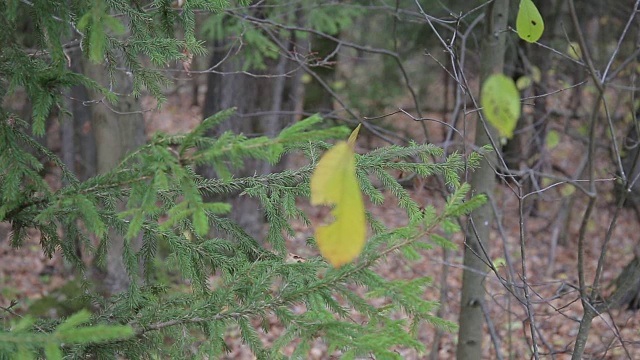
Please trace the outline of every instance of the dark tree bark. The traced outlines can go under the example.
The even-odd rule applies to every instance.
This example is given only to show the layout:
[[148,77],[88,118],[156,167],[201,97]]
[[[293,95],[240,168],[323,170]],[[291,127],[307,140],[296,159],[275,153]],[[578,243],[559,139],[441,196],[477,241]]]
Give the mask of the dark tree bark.
[[[70,170],[82,181],[96,175],[97,171],[96,148],[95,137],[91,120],[92,115],[90,106],[85,102],[91,98],[87,90],[84,86],[77,85],[71,88],[68,93],[66,104],[67,111],[71,113],[71,117],[65,117],[62,122],[60,131],[62,158],[68,169]],[[69,51],[67,54],[71,60],[71,65],[70,70],[79,73],[83,73],[83,65],[82,54],[79,48]]]
[[[217,66],[214,72],[209,73],[207,83],[208,87],[202,114],[205,118],[225,109],[233,107],[237,108],[236,114],[216,128],[211,130],[208,135],[214,137],[228,130],[248,136],[274,135],[294,120],[293,112],[296,106],[298,89],[295,82],[299,80],[299,76],[284,76],[292,67],[291,61],[284,56],[267,60],[267,69],[258,71],[249,69],[249,74],[237,72],[243,68],[243,60],[237,57],[225,58],[229,52],[224,43],[218,42],[212,54],[209,68]],[[232,193],[227,200],[232,206],[230,218],[234,221],[250,235],[258,239],[262,238],[264,223],[264,216],[258,200]],[[247,159],[244,169],[235,169],[234,176],[238,177],[269,173],[284,168],[284,161],[274,167],[263,161]],[[200,169],[201,174],[210,178],[217,177],[212,168]]]
[[[626,200],[624,205],[634,210],[638,221],[640,221],[640,181],[637,180],[640,176],[640,139],[637,118],[635,123],[631,125],[627,133],[624,143],[624,147],[626,155],[622,160],[623,169],[628,180],[631,186],[618,183],[615,184],[616,197],[620,200],[626,195]],[[618,296],[613,296],[610,300],[610,306],[614,308],[626,306],[628,309],[636,311],[640,309],[640,249],[634,257],[623,269],[615,282],[616,287],[616,291],[620,293]]]
[[[86,102],[90,98],[87,89],[81,85],[75,85],[65,93],[65,109],[67,113],[60,115],[60,126],[61,158],[68,170],[74,174],[81,182],[96,175],[96,144],[91,122],[91,110]],[[83,73],[83,55],[81,49],[77,47],[66,52],[71,64],[69,70],[78,73]],[[79,238],[75,238],[75,251],[78,259],[82,259],[82,249]],[[74,270],[69,265],[66,270]]]
[[610,308],[618,308],[625,307],[629,310],[635,311],[640,310],[640,256],[636,255],[623,269],[615,281],[616,290],[612,296],[608,300]]
[[632,208],[635,212],[640,222],[640,181],[637,180],[640,176],[640,140],[638,124],[636,119],[635,123],[630,126],[627,132],[623,145],[626,154],[622,159],[622,166],[626,176],[630,184],[630,191],[626,195],[628,185],[616,183],[615,189],[617,198],[620,199],[624,196],[626,196],[625,206]]
[[[139,102],[132,95],[119,97],[117,104],[98,103],[91,107],[91,113],[96,143],[97,156],[96,169],[99,174],[107,172],[119,164],[123,157],[129,152],[145,143],[144,122]],[[125,269],[122,257],[125,240],[123,236],[112,229],[108,235],[107,263],[104,276],[103,287],[104,292],[111,295],[119,293],[126,290],[130,284],[130,279]],[[85,63],[85,70],[86,74],[103,85],[114,84],[114,91],[119,94],[131,94],[132,88],[132,80],[122,71],[114,71],[114,78],[110,79],[104,66]],[[136,250],[140,247],[141,239],[137,238],[131,241],[131,246]],[[93,100],[102,100],[102,94],[91,94]],[[124,209],[124,203],[119,205],[120,209]]]
[[[304,107],[309,111],[324,114],[332,112],[334,99],[327,92],[317,79],[313,78],[305,87]],[[316,58],[319,60],[325,59],[335,51],[337,44],[333,41],[324,37],[316,36],[311,36],[311,45]],[[332,84],[336,79],[336,66],[323,66],[314,68],[315,73],[327,84]],[[329,61],[336,61],[337,58],[327,59]],[[335,34],[334,37],[339,38],[341,34]],[[335,54],[336,58],[339,55]]]

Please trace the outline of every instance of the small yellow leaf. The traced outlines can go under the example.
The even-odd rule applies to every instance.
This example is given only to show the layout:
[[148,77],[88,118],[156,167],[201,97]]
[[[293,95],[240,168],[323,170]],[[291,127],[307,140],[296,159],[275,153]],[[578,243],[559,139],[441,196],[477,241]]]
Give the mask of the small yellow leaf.
[[355,145],[355,142],[357,138],[359,131],[361,127],[361,124],[359,124],[353,131],[350,135],[348,139],[348,143],[351,147],[353,149]]
[[582,56],[582,51],[580,45],[576,42],[570,42],[567,48],[567,52],[570,57],[575,60],[581,60]]
[[516,86],[518,90],[522,90],[526,89],[531,86],[533,82],[531,77],[529,76],[522,76],[518,78],[516,82]]
[[540,68],[536,66],[532,66],[531,69],[531,77],[535,83],[540,83],[541,81],[541,72]]
[[547,149],[554,149],[560,142],[560,134],[557,132],[559,131],[551,130],[547,133],[546,138]]
[[331,213],[334,219],[331,224],[319,226],[316,230],[316,239],[321,254],[335,267],[339,267],[354,260],[361,252],[365,243],[366,229],[364,205],[355,170],[355,155],[353,149],[360,125],[353,132],[347,142],[339,142],[322,156],[311,178],[311,204],[333,206]]
[[563,197],[568,197],[572,195],[575,191],[575,187],[572,185],[566,184],[561,187],[560,192]]

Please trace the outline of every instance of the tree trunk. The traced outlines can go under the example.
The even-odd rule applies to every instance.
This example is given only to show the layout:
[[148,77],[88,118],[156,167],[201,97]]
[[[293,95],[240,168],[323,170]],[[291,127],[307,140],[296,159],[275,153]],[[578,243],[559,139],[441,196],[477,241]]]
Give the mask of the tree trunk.
[[[69,88],[65,97],[65,107],[71,116],[60,115],[60,129],[61,157],[68,170],[74,174],[80,181],[84,181],[96,175],[96,145],[91,123],[91,109],[85,102],[89,100],[89,94],[86,88],[80,84]],[[70,70],[76,73],[83,73],[83,55],[81,49],[77,47],[68,51],[67,55],[70,60]],[[82,250],[80,239],[75,237],[75,251],[78,259],[82,259]],[[70,264],[65,264],[68,271],[74,270]]]
[[627,185],[616,182],[614,189],[615,189],[616,198],[620,199],[626,194],[625,206],[632,208],[635,212],[640,222],[640,181],[637,180],[640,178],[640,153],[638,144],[640,140],[637,117],[640,115],[640,109],[636,115],[636,120],[629,128],[623,144],[625,155],[622,159],[622,166],[626,176],[629,180],[631,184],[630,193],[624,194]]
[[[132,95],[119,97],[117,104],[99,103],[92,106],[91,111],[95,133],[97,160],[96,169],[98,174],[102,174],[117,166],[127,153],[143,145],[145,141],[144,122],[139,102]],[[125,243],[124,237],[113,229],[109,231],[106,272],[103,284],[103,289],[105,293],[112,295],[126,290],[130,284],[130,279],[125,268],[122,256]],[[86,74],[106,87],[113,83],[113,91],[120,94],[130,94],[132,89],[132,80],[122,71],[114,71],[114,78],[110,79],[105,68],[101,65],[85,63]],[[140,247],[141,239],[137,237],[129,245],[136,250]],[[99,100],[103,97],[96,93],[92,94],[93,100]],[[124,209],[124,202],[118,205],[120,209]]]
[[[86,102],[90,98],[87,90],[84,86],[76,85],[69,90],[66,102],[66,109],[71,113],[71,117],[64,118],[61,124],[60,134],[62,151],[62,158],[67,168],[71,171],[82,181],[96,175],[96,147],[95,138],[92,127],[91,116],[91,108]],[[71,60],[71,65],[70,70],[79,73],[83,73],[83,63],[81,50],[78,48],[68,52],[67,54]]]
[[[312,112],[317,112],[321,114],[327,114],[333,112],[333,104],[334,100],[316,78],[313,78],[305,87],[305,97],[304,101],[305,109]],[[324,37],[318,36],[310,36],[310,41],[315,57],[319,60],[325,59],[335,51],[337,44],[333,41]],[[336,66],[324,66],[314,68],[314,72],[327,84],[332,84],[336,79]],[[327,58],[328,62],[337,61],[337,52],[333,58]],[[333,34],[334,37],[339,38],[341,34]]]
[[[268,59],[265,70],[258,71],[249,69],[248,72],[257,76],[239,73],[243,66],[243,61],[238,57],[233,57],[223,60],[229,51],[222,43],[217,43],[211,57],[210,67],[217,65],[216,72],[209,73],[207,83],[208,87],[203,112],[205,118],[225,109],[233,107],[237,108],[237,114],[210,131],[209,136],[215,137],[228,130],[248,136],[268,135],[273,136],[286,126],[291,123],[294,117],[292,113],[298,100],[294,97],[300,93],[294,83],[300,80],[299,76],[288,77],[283,74],[292,69],[292,65],[288,58],[281,56],[277,59]],[[257,239],[263,237],[264,217],[258,200],[236,194],[230,194],[226,201],[232,205],[231,219],[235,222],[248,234]],[[240,177],[268,173],[284,167],[283,160],[275,167],[264,161],[246,159],[244,169],[235,169],[234,176]],[[216,176],[212,168],[199,170],[204,176],[212,178]],[[271,75],[268,77],[260,77],[260,75]],[[260,115],[261,111],[267,115]]]
[[614,283],[616,286],[616,291],[612,294],[608,300],[610,308],[619,308],[625,306],[629,310],[635,311],[640,310],[640,255],[637,254],[624,268]]
[[[640,180],[640,150],[637,143],[640,141],[637,118],[638,114],[636,114],[636,119],[629,129],[625,138],[624,144],[624,148],[626,155],[622,160],[622,165],[625,173],[632,185],[629,193],[625,194],[627,185],[616,182],[615,187],[616,197],[619,199],[626,195],[626,200],[624,205],[631,208],[635,211],[638,221],[640,221]],[[621,307],[626,305],[628,309],[636,311],[640,309],[640,247],[636,246],[636,251],[634,259],[625,266],[621,273],[615,281],[616,289],[620,294],[612,297],[610,306],[614,308]]]
[[[480,256],[489,249],[490,233],[493,221],[492,207],[487,203],[471,213],[470,217],[474,223],[469,224],[466,236],[464,252],[464,268],[461,295],[461,309],[459,319],[459,327],[457,351],[457,360],[482,359],[482,349],[484,314],[483,314],[485,291],[483,284],[486,267]],[[507,21],[509,13],[509,0],[497,0],[487,6],[486,15],[486,27],[481,50],[482,67],[481,72],[481,80],[486,79],[490,74],[502,72],[504,64],[505,43],[507,31]],[[496,184],[495,174],[492,167],[496,162],[496,153],[487,153],[483,164],[472,174],[471,187],[477,193],[484,193],[491,196]],[[476,125],[476,135],[475,142],[476,146],[481,146],[491,143],[492,138],[495,144],[498,140],[497,131],[488,124],[482,124],[479,120]]]

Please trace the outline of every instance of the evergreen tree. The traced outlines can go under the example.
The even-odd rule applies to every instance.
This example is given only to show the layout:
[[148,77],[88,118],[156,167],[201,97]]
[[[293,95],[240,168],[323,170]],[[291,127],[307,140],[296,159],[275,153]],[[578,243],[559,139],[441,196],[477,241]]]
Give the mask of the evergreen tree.
[[[56,155],[32,139],[28,132],[44,135],[45,121],[54,108],[66,112],[63,92],[76,84],[103,93],[105,100],[92,106],[106,106],[122,96],[140,96],[144,90],[163,101],[162,85],[168,82],[161,72],[148,67],[189,60],[190,54],[202,54],[205,49],[194,33],[194,15],[197,10],[222,11],[225,1],[157,1],[146,4],[136,1],[112,0],[76,1],[35,1],[0,2],[0,95],[3,99],[22,88],[33,105],[33,119],[25,119],[0,107],[0,220],[12,223],[11,246],[21,247],[30,228],[40,231],[42,250],[50,256],[58,251],[84,275],[84,264],[75,250],[76,238],[98,263],[105,262],[112,232],[125,237],[121,258],[132,281],[126,292],[108,298],[101,295],[85,276],[83,296],[92,307],[66,318],[48,319],[22,318],[9,307],[4,309],[0,338],[0,358],[152,358],[161,356],[171,358],[215,358],[229,349],[224,337],[230,328],[238,328],[242,339],[258,358],[283,358],[282,348],[298,340],[293,358],[305,358],[314,340],[320,338],[346,359],[370,355],[379,358],[399,358],[393,347],[411,347],[425,352],[425,345],[417,341],[417,328],[423,321],[451,330],[455,325],[431,315],[438,303],[423,299],[424,288],[431,283],[427,277],[392,282],[375,273],[372,266],[399,251],[409,258],[419,257],[418,249],[454,245],[437,233],[459,231],[454,219],[482,204],[483,197],[468,198],[469,187],[459,182],[458,173],[478,165],[481,156],[453,154],[440,164],[431,162],[432,156],[442,156],[442,149],[429,145],[390,146],[356,156],[356,174],[361,190],[375,206],[383,204],[383,191],[390,191],[407,214],[408,226],[390,229],[367,212],[371,235],[359,260],[334,270],[320,256],[291,262],[285,240],[295,235],[291,221],[311,222],[296,205],[296,199],[309,197],[309,179],[321,154],[332,146],[325,141],[347,137],[349,128],[322,126],[320,116],[311,116],[270,137],[249,137],[227,131],[212,139],[203,135],[234,114],[230,108],[207,118],[192,132],[177,135],[155,134],[147,144],[134,151],[110,171],[80,182]],[[238,192],[259,200],[269,224],[266,241],[258,241],[226,217],[231,208],[225,203],[204,201],[205,197]],[[445,209],[420,208],[391,174],[390,170],[422,176],[442,175],[453,190]],[[78,45],[89,60],[105,65],[111,73],[125,71],[133,77],[133,94],[116,94],[111,87],[70,70],[65,50]],[[308,166],[261,175],[232,177],[232,169],[242,168],[246,159],[261,159],[274,164],[284,153],[300,152],[310,161]],[[36,152],[60,169],[65,185],[58,189],[51,188],[40,174],[44,166],[32,152]],[[259,328],[267,332],[274,317],[286,330],[274,343],[266,347],[259,338]],[[34,44],[27,48],[16,25],[27,16],[34,22]],[[205,180],[193,170],[200,165],[212,166],[219,178]],[[160,275],[168,268],[176,271],[184,281],[178,283]],[[369,298],[387,298],[386,305],[374,306]],[[304,312],[298,314],[291,309],[294,304],[304,304]],[[142,236],[141,248],[132,247],[132,239]],[[404,320],[394,320],[392,313],[405,313]],[[365,321],[352,321],[351,313],[358,313]],[[176,26],[181,28],[183,39],[174,37]],[[308,238],[308,245],[315,247],[315,238]],[[126,202],[125,211],[117,205]]]

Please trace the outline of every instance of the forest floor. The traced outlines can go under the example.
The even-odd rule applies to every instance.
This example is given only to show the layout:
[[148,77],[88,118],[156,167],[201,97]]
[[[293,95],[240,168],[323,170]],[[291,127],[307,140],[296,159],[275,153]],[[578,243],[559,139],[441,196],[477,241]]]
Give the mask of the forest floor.
[[[527,276],[534,292],[532,299],[540,350],[544,359],[569,359],[582,311],[577,290],[577,231],[585,206],[584,197],[577,197],[571,213],[572,219],[565,244],[553,247],[554,232],[558,229],[557,214],[567,190],[558,188],[545,193],[540,199],[537,217],[527,217],[525,235]],[[0,306],[9,307],[16,300],[15,311],[20,313],[69,282],[69,272],[57,254],[51,260],[41,253],[38,233],[33,231],[28,242],[18,249],[9,248],[8,224],[0,222]],[[426,299],[439,300],[441,290],[445,290],[446,298],[442,305],[442,317],[457,323],[462,275],[463,236],[459,234],[452,239],[458,246],[458,250],[444,256],[442,248],[425,251],[420,261],[409,261],[396,254],[377,266],[379,274],[391,279],[407,279],[419,276],[431,276],[435,283],[423,294]],[[486,336],[483,358],[527,359],[531,357],[530,328],[523,305],[510,295],[493,274],[486,276],[487,301],[486,312],[494,338]],[[586,352],[592,359],[640,359],[640,314],[617,308],[595,319],[592,327]],[[495,202],[503,227],[492,232],[490,254],[495,263],[512,262],[516,272],[522,274],[517,199],[507,185],[501,185],[495,193]],[[626,208],[621,214],[611,242],[603,275],[603,284],[611,284],[636,250],[640,225],[633,211]],[[194,105],[189,94],[179,92],[172,95],[161,111],[146,112],[147,131],[182,132],[194,127],[201,119],[200,108]],[[592,279],[603,239],[615,207],[613,195],[600,196],[597,208],[588,225],[586,260],[587,279]],[[456,333],[445,333],[438,342],[434,343],[435,329],[426,323],[421,329],[420,336],[427,349],[437,348],[437,359],[451,359],[455,357]],[[368,208],[389,226],[404,225],[406,216],[389,195],[383,206]],[[571,173],[572,152],[580,150],[569,139],[564,139],[548,157],[549,161]],[[304,257],[317,255],[304,242],[314,231],[303,224],[294,224],[297,236],[288,243],[291,252]],[[432,204],[441,209],[444,199],[428,184],[409,190],[421,205]],[[232,349],[226,359],[251,359],[249,348],[241,343],[237,334],[231,332],[228,339]],[[330,357],[323,343],[318,340],[309,358],[325,359]],[[406,359],[427,359],[429,355],[398,349],[398,353]],[[598,191],[603,194],[613,194],[612,180],[598,183]],[[282,331],[274,321],[274,328],[262,338],[267,343],[273,341]],[[312,219],[319,214],[305,201],[300,200],[300,206]],[[448,270],[445,285],[439,281],[444,268]],[[499,266],[499,275],[507,276],[507,266]],[[145,101],[145,108],[154,108],[150,101]],[[409,133],[414,123],[401,130]],[[598,161],[609,161],[604,154]],[[612,174],[600,174],[605,179]],[[492,341],[499,344],[497,350]]]

